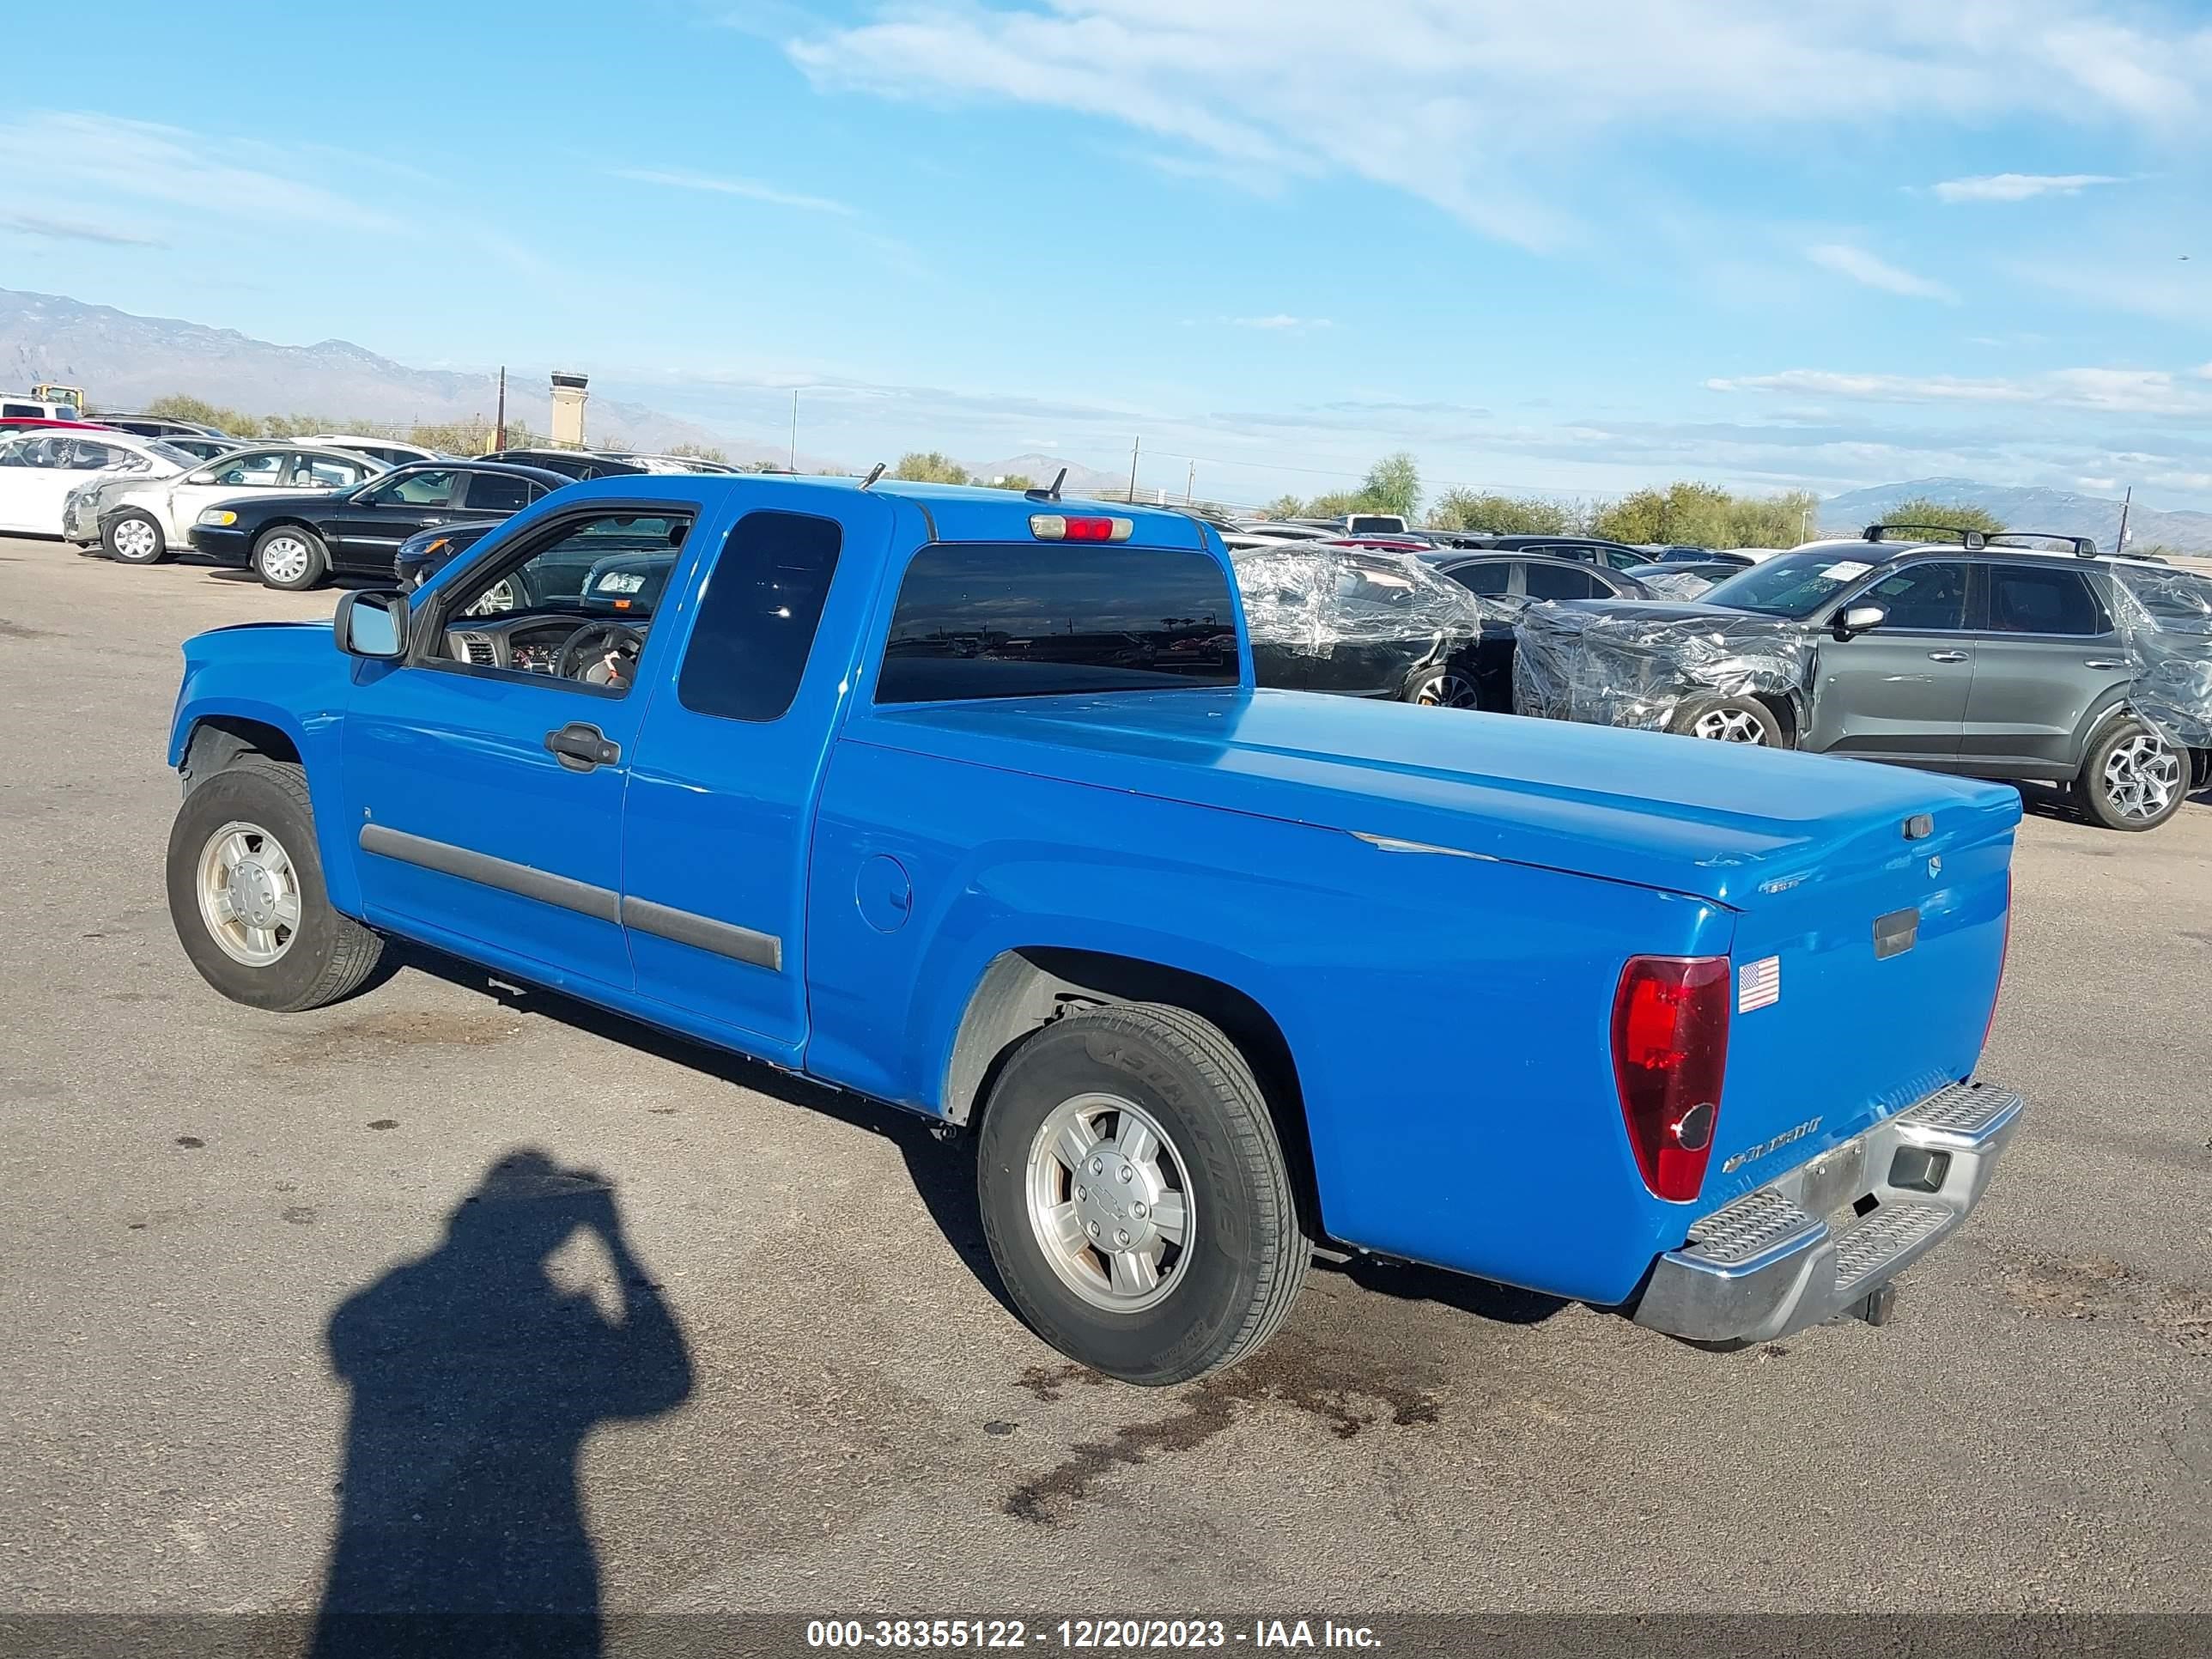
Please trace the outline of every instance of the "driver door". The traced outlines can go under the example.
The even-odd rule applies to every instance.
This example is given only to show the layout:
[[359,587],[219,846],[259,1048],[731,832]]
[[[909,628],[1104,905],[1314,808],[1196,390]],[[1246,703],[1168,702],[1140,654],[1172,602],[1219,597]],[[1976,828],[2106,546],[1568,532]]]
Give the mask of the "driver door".
[[[556,673],[561,641],[584,626],[607,624],[572,601],[500,609],[498,596],[526,590],[543,568],[574,563],[579,541],[592,544],[641,510],[604,500],[494,536],[416,592],[410,611],[409,657],[398,663],[360,662],[343,725],[344,788],[368,920],[450,949],[503,961],[540,983],[631,989],[635,977],[618,915],[623,813],[637,737],[660,646],[644,615],[623,617],[647,642],[631,672],[598,683]],[[644,511],[688,526],[699,507],[658,501]]]

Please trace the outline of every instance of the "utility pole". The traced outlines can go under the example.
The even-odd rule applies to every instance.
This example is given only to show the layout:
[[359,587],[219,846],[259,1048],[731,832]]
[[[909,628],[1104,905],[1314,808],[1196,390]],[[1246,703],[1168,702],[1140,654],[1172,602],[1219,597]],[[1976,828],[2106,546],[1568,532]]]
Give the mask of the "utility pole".
[[2129,521],[2131,505],[2132,487],[2130,483],[2124,495],[2115,552],[2124,552],[2127,544],[2129,532]]
[[1141,441],[1139,437],[1133,441],[1132,459],[1127,498],[1133,505],[1136,501],[1138,467]]
[[499,368],[497,402],[493,447],[495,451],[503,451],[507,447],[506,427],[506,387],[507,372],[503,365]]
[[793,392],[793,398],[789,457],[789,470],[795,474],[796,471],[796,436],[799,412],[799,392],[795,387]]
[[1186,507],[1194,505],[1195,463],[1194,459],[1190,462],[1187,477],[1186,501]]

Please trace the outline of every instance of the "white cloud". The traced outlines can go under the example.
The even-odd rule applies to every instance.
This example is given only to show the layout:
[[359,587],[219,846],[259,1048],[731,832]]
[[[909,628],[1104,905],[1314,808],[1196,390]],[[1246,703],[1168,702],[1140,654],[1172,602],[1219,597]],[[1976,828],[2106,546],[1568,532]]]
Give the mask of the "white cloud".
[[2014,378],[1844,373],[1802,369],[1765,374],[1711,379],[1704,383],[1708,390],[1723,392],[1759,392],[1900,404],[1947,403],[2028,405],[2118,415],[2199,416],[2212,415],[2212,391],[2201,390],[2166,371],[2105,368],[2075,368]]
[[1494,237],[1541,248],[1579,234],[1557,180],[1594,147],[1732,134],[1771,149],[1794,130],[1868,130],[1899,119],[1972,130],[2004,119],[2130,124],[2184,143],[2212,94],[2212,28],[2175,8],[2113,25],[2104,0],[1978,0],[1937,8],[1920,0],[1833,0],[1829,5],[1782,7],[1764,0],[1026,0],[988,7],[962,0],[877,0],[854,26],[821,25],[791,40],[787,50],[817,85],[905,99],[1021,104],[1072,112],[1141,132],[1238,179],[1277,180],[1348,174],[1411,192]]
[[1807,256],[1813,263],[1870,288],[1905,296],[1958,303],[1957,293],[1942,283],[1905,270],[1863,249],[1844,244],[1823,244],[1807,249]]
[[739,198],[785,207],[848,217],[858,217],[858,210],[847,204],[826,198],[790,191],[751,179],[708,175],[686,171],[641,168],[606,168],[607,176],[635,182]]
[[1934,195],[1946,203],[2012,203],[2052,194],[2075,196],[2089,188],[2125,182],[2118,176],[2090,174],[2046,175],[2006,173],[1957,179],[1938,183],[1932,187]]
[[76,241],[103,246],[165,248],[169,245],[157,237],[116,226],[23,214],[0,217],[0,229],[51,240]]
[[1325,318],[1304,318],[1282,313],[1270,315],[1234,318],[1230,319],[1235,326],[1261,331],[1302,332],[1334,326],[1332,320]]

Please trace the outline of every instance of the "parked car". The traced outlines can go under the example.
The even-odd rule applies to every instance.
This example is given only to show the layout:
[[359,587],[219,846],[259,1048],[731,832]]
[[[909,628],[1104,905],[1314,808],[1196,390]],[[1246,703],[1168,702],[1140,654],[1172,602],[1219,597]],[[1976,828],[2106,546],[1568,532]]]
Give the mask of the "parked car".
[[[1875,759],[1985,778],[2068,783],[2091,818],[2114,830],[2146,830],[2171,818],[2191,788],[2212,779],[2212,728],[2179,743],[2132,705],[2146,674],[2212,722],[2212,645],[2201,628],[2160,645],[2150,629],[2127,626],[2143,602],[2113,589],[2128,561],[2021,547],[1921,539],[1918,526],[1871,526],[1863,538],[1814,543],[1737,573],[1692,604],[1571,604],[1523,616],[1516,674],[1516,707],[1523,713],[1641,726],[1728,742]],[[2144,580],[2186,586],[2200,578],[2135,566]],[[2203,615],[2212,616],[2212,584],[2204,584]]]
[[113,414],[102,411],[95,416],[101,424],[143,437],[165,440],[181,438],[228,441],[228,435],[215,427],[198,422],[137,414]]
[[[582,483],[515,517],[413,594],[347,592],[331,621],[224,629],[188,641],[168,753],[186,788],[165,858],[169,911],[187,958],[222,995],[273,1012],[328,1006],[366,985],[391,937],[439,951],[972,1133],[981,1229],[1013,1306],[1073,1361],[1143,1385],[1181,1382],[1246,1358],[1287,1319],[1316,1245],[1413,1260],[1621,1311],[1651,1329],[1708,1345],[1765,1340],[1887,1302],[1886,1285],[1967,1218],[2024,1108],[2017,1094],[1973,1078],[2002,976],[2017,795],[1987,784],[1717,747],[1689,762],[1661,736],[1407,709],[1256,689],[1221,541],[1182,514],[900,483],[686,477]],[[467,615],[493,587],[645,502],[689,524],[659,605],[613,619],[568,600],[488,619]],[[894,1273],[879,1248],[823,1236],[866,1272]]]
[[162,440],[171,447],[204,460],[211,460],[247,447],[246,441],[229,438],[217,439],[172,434]]
[[435,451],[412,443],[375,436],[325,433],[302,437],[299,441],[314,446],[349,450],[368,455],[394,468],[410,462],[445,459]]
[[1748,566],[1721,563],[1655,562],[1621,573],[1642,583],[1649,590],[1650,597],[1669,599],[1699,599],[1715,586]]
[[1717,550],[1686,545],[1671,545],[1646,550],[1651,563],[1671,565],[1723,565],[1735,568],[1745,568],[1756,562],[1750,555],[1729,550]]
[[1475,663],[1484,631],[1480,606],[1423,563],[1401,551],[1370,550],[1345,540],[1281,543],[1237,551],[1231,557],[1245,612],[1257,683],[1272,688],[1465,708],[1475,703]]
[[120,563],[158,563],[185,546],[203,511],[213,505],[265,495],[283,498],[302,490],[328,491],[352,488],[387,470],[381,462],[354,453],[279,442],[235,448],[217,460],[158,478],[131,475],[101,478],[72,490],[64,503],[63,535],[80,545],[97,544]]
[[1455,532],[1451,543],[1456,550],[1531,553],[1595,565],[1624,572],[1650,562],[1650,556],[1641,549],[1600,538],[1528,534],[1491,534],[1477,532]]
[[[1534,600],[1599,598],[1634,599],[1655,597],[1651,590],[1632,574],[1616,572],[1578,561],[1525,551],[1508,556],[1442,550],[1422,556],[1425,562],[1508,618],[1516,617],[1522,608]],[[1486,626],[1473,654],[1474,707],[1489,712],[1513,713],[1512,672],[1517,631],[1510,625]]]
[[204,507],[190,532],[191,546],[220,562],[253,568],[269,586],[296,591],[318,586],[334,572],[387,575],[400,544],[416,533],[465,516],[478,519],[512,514],[571,482],[557,473],[501,463],[429,461],[399,465],[355,488],[242,497]]
[[494,451],[478,459],[532,466],[559,473],[570,479],[583,480],[608,476],[636,476],[654,470],[629,458],[586,451],[527,447]]
[[645,472],[663,475],[699,474],[722,475],[738,475],[744,470],[730,464],[693,456],[638,452],[607,451],[603,453],[614,459],[632,462]]
[[481,520],[449,522],[425,529],[404,539],[395,552],[393,569],[395,580],[403,593],[420,586],[505,520],[490,519]]
[[[677,554],[688,520],[647,514],[608,516],[546,555],[491,585],[471,614],[495,615],[561,604],[580,604],[587,610],[617,614],[639,607],[649,613]],[[403,543],[395,561],[395,574],[402,592],[421,587],[504,521],[480,520],[423,532]]]
[[81,408],[74,403],[29,394],[0,394],[0,419],[64,422],[79,422],[84,418]]
[[0,438],[0,532],[62,536],[65,503],[72,490],[114,476],[150,480],[179,473],[197,465],[196,459],[158,441],[119,432],[72,427],[23,428]]

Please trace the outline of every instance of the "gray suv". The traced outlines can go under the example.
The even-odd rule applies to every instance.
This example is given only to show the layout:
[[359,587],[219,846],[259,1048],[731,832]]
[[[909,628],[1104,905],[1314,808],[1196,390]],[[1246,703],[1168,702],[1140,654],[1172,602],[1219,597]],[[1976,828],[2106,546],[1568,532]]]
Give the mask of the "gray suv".
[[[2068,783],[2093,819],[2115,830],[2148,830],[2172,817],[2190,791],[2212,780],[2212,749],[2181,747],[2128,705],[2146,661],[2122,618],[2143,614],[2136,584],[2116,595],[2116,562],[2077,539],[2014,534],[1945,543],[1888,538],[1918,526],[1872,526],[1863,539],[1812,543],[1721,581],[1693,605],[1591,603],[1547,608],[1522,623],[1515,702],[1519,712],[1656,727],[1691,735],[1899,763],[1982,777]],[[2192,614],[2177,639],[2186,678],[2203,678],[2212,651],[2203,617],[2212,614],[2212,583],[2130,561],[2134,571],[2184,585]],[[2195,729],[2212,709],[2192,709],[2183,725]]]

